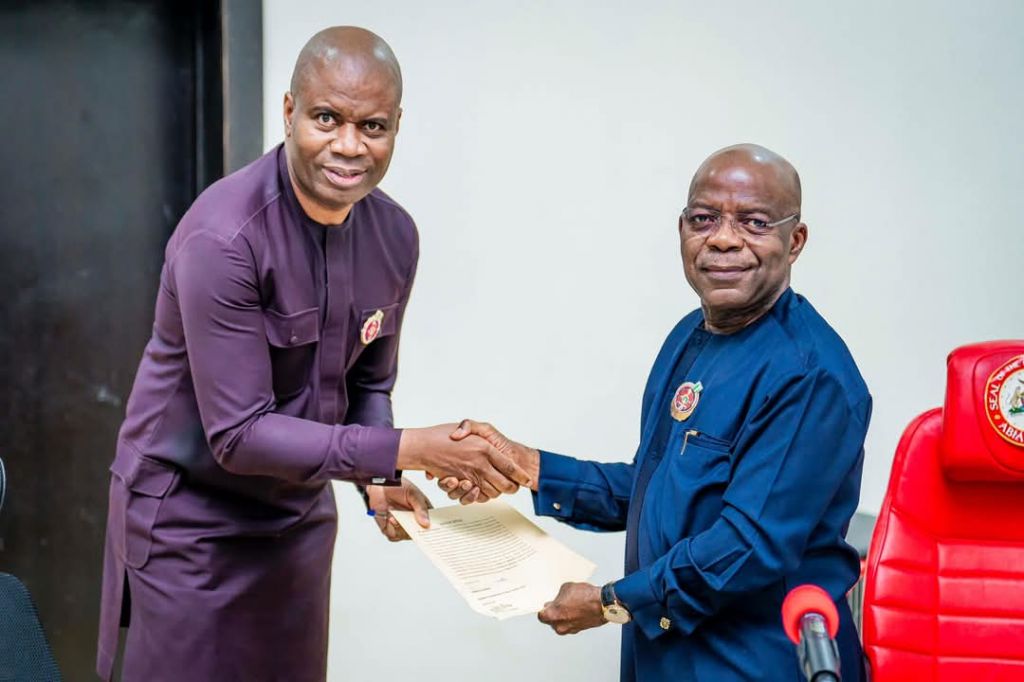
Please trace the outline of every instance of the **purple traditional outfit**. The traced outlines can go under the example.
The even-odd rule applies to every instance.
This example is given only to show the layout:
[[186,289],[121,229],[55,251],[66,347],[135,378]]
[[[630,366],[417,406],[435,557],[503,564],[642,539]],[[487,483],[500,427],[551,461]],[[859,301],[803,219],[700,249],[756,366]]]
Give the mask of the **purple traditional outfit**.
[[118,440],[111,481],[97,667],[102,679],[110,679],[121,621],[130,620],[123,669],[124,681],[321,680],[325,678],[331,556],[336,532],[336,508],[329,480],[395,484],[399,431],[393,428],[390,395],[395,379],[400,326],[418,262],[418,237],[411,217],[378,189],[355,204],[342,226],[322,226],[305,216],[289,181],[284,149],[280,146],[252,164],[213,185],[199,197],[177,227],[166,248],[152,335],[141,361]]

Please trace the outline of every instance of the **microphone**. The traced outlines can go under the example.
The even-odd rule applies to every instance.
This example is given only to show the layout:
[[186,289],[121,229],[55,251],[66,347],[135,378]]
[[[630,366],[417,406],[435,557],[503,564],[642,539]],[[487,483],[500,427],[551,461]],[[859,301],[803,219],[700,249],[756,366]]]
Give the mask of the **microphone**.
[[804,584],[790,591],[783,602],[782,616],[785,633],[796,646],[801,666],[808,682],[839,682],[841,675],[839,653],[834,639],[839,627],[838,611],[830,595],[817,585]]

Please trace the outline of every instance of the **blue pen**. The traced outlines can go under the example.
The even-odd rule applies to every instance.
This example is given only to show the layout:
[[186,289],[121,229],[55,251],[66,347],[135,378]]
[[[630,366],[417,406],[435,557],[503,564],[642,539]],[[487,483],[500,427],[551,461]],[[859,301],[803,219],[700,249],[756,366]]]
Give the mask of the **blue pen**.
[[379,512],[373,509],[367,509],[366,515],[371,517],[380,518],[385,523],[394,518],[390,514],[388,510],[386,510]]

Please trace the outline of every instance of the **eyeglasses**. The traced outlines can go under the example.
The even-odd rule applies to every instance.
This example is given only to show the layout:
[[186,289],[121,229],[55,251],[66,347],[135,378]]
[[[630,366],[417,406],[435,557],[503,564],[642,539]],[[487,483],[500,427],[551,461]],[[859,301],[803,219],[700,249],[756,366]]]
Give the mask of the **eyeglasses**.
[[762,236],[768,234],[776,227],[792,220],[799,218],[799,213],[771,222],[749,216],[730,216],[704,209],[685,207],[681,214],[681,220],[691,232],[698,234],[709,234],[715,232],[727,220],[731,222],[734,229],[739,230],[755,236]]

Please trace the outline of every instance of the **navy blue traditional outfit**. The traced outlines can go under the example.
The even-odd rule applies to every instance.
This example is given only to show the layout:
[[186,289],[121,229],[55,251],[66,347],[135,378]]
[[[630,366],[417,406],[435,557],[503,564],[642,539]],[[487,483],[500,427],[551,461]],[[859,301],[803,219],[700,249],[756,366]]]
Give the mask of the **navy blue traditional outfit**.
[[693,681],[803,680],[793,646],[785,637],[779,611],[789,589],[808,582],[822,586],[834,599],[840,611],[839,645],[845,682],[862,680],[862,655],[845,594],[859,577],[859,555],[843,538],[858,503],[865,437],[872,407],[869,392],[844,342],[804,298],[787,289],[767,314],[742,330],[725,336],[705,331],[700,309],[686,316],[669,335],[653,366],[643,397],[640,446],[632,463],[597,463],[542,451],[535,511],[588,530],[626,530],[625,576],[613,585],[618,598],[630,611],[634,620],[623,629],[621,673],[622,682]]

